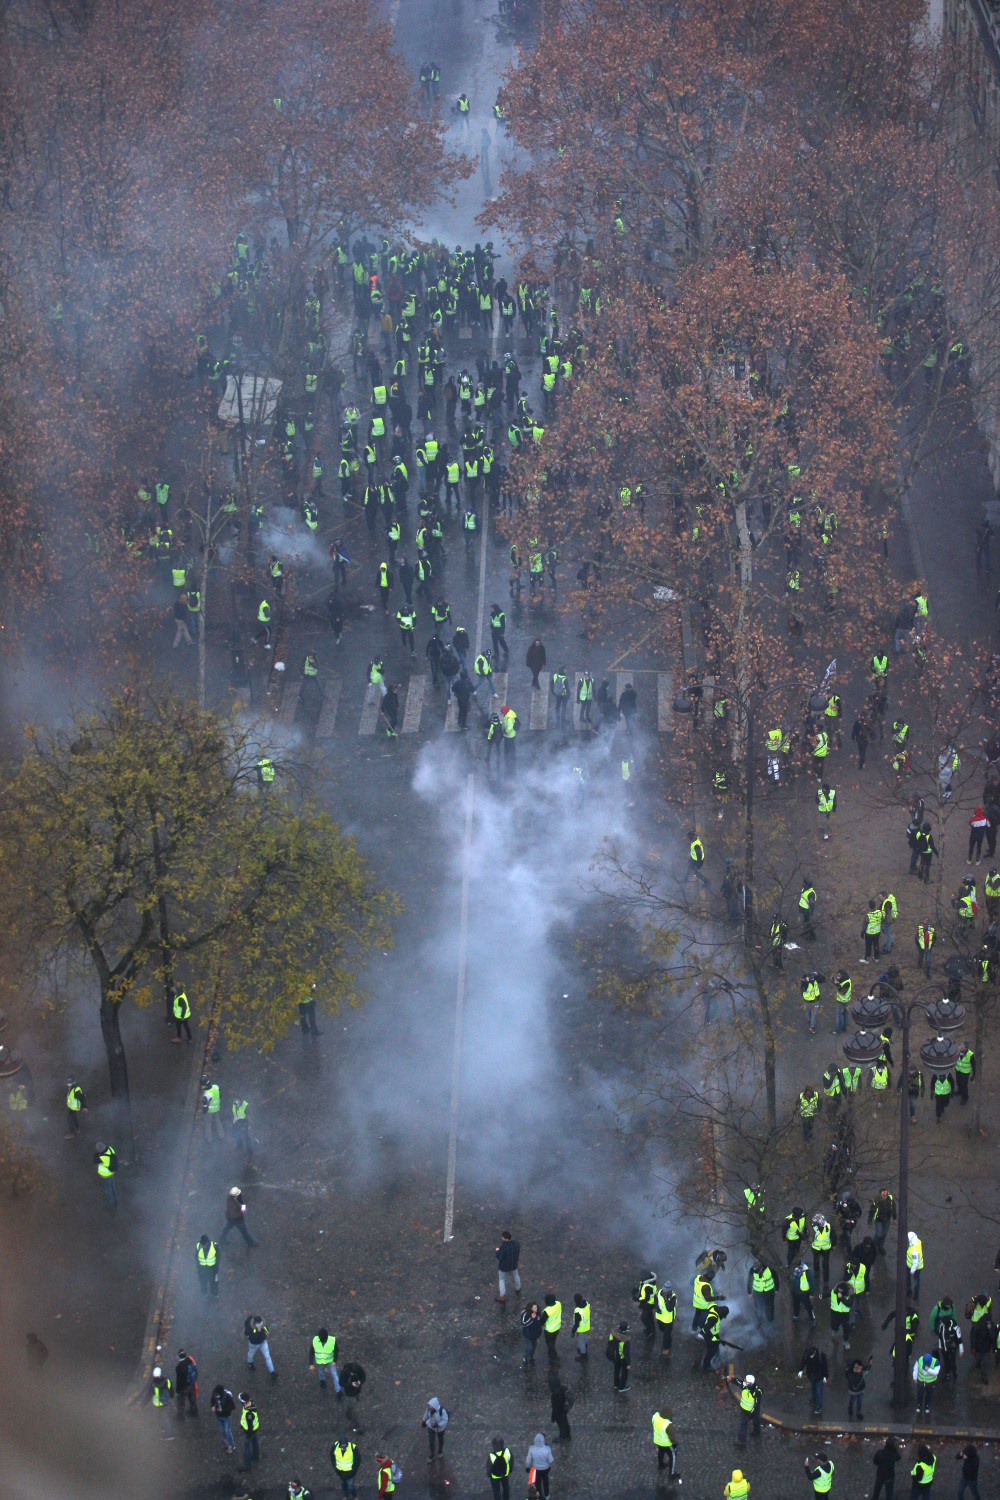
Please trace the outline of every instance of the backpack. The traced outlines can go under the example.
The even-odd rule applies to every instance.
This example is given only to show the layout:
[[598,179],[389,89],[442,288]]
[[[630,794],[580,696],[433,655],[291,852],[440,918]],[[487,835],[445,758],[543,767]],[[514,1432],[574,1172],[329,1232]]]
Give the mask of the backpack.
[[448,1424],[449,1420],[449,1414],[447,1409],[442,1404],[439,1409],[439,1420],[438,1431],[444,1431]]

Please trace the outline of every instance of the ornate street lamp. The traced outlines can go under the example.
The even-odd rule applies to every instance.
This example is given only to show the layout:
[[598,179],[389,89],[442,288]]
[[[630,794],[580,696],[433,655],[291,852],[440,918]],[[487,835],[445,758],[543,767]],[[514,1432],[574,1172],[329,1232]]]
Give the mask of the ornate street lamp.
[[893,987],[883,982],[878,997],[871,995],[861,998],[852,1005],[852,1015],[862,1028],[843,1044],[844,1055],[854,1064],[872,1064],[882,1053],[882,1043],[878,1032],[891,1015],[902,1028],[902,1052],[901,1061],[898,1229],[897,1234],[893,1404],[900,1408],[906,1404],[909,1388],[905,1332],[907,1271],[909,1102],[910,1022],[914,1011],[923,1011],[935,1034],[918,1049],[921,1062],[933,1075],[948,1073],[956,1062],[961,1050],[949,1034],[962,1026],[966,1008],[943,997],[930,1002],[921,998],[933,990],[940,997],[940,985],[926,986],[906,1005]]

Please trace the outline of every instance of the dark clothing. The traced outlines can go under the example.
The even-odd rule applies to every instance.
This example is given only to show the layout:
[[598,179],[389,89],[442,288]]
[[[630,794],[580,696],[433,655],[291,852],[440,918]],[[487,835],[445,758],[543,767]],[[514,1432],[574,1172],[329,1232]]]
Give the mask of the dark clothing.
[[560,1383],[552,1385],[551,1392],[551,1420],[558,1425],[560,1439],[566,1440],[571,1438],[571,1432],[568,1416],[568,1409],[567,1405],[568,1393],[565,1386]]
[[890,1438],[885,1444],[873,1457],[872,1461],[876,1469],[876,1477],[872,1500],[878,1500],[879,1494],[884,1493],[887,1500],[893,1500],[895,1467],[901,1457],[894,1441]]
[[471,682],[463,671],[452,685],[451,691],[458,704],[458,719],[459,729],[467,728],[468,713],[473,693]]
[[496,1252],[498,1271],[511,1272],[518,1268],[519,1260],[520,1246],[518,1241],[512,1239],[508,1241],[502,1241]]
[[539,673],[545,666],[547,659],[546,650],[541,641],[535,639],[527,649],[525,661],[528,668],[532,674],[532,687],[540,687],[539,678]]
[[858,756],[858,769],[864,768],[866,753],[869,741],[869,735],[867,723],[860,716],[855,720],[851,733],[851,739],[856,743]]
[[439,680],[441,659],[444,651],[441,641],[436,635],[432,635],[427,644],[425,650],[431,669],[433,686],[437,686]]
[[524,1361],[533,1364],[538,1340],[543,1330],[543,1322],[541,1317],[533,1317],[528,1309],[524,1310],[521,1320],[521,1328],[524,1341]]
[[175,1369],[175,1388],[178,1406],[178,1416],[182,1418],[186,1402],[190,1416],[197,1416],[197,1366],[189,1355],[177,1362]]
[[635,714],[637,705],[637,696],[632,685],[628,684],[623,690],[618,701],[618,712],[625,724],[627,732],[631,733],[631,722]]

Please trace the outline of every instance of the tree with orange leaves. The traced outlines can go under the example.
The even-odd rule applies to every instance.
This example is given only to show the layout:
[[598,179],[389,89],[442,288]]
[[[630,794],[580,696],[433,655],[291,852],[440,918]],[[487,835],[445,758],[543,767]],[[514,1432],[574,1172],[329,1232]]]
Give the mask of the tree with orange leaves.
[[[692,10],[653,0],[583,0],[562,7],[558,27],[545,27],[539,48],[509,72],[502,95],[508,129],[532,157],[526,170],[509,171],[485,221],[589,253],[581,275],[588,284],[617,277],[668,282],[681,269],[733,251],[790,268],[806,257],[850,287],[858,315],[879,329],[884,368],[904,432],[893,489],[904,490],[934,446],[966,431],[975,407],[993,407],[1000,396],[1000,357],[993,332],[1000,304],[1000,211],[992,181],[994,164],[957,124],[956,97],[965,86],[948,45],[927,27],[924,0],[875,0],[874,5],[810,0],[791,11],[777,0],[732,0]],[[966,387],[972,368],[973,403]]]
[[[413,80],[393,47],[391,29],[379,23],[369,0],[279,0],[258,12],[242,53],[243,67],[232,69],[227,51],[219,51],[214,61],[216,85],[228,126],[225,145],[256,204],[255,219],[262,227],[282,221],[287,239],[286,312],[303,297],[308,270],[338,236],[346,239],[363,226],[390,234],[408,221],[472,166],[444,150],[445,125],[422,112]],[[290,336],[286,317],[282,341]]]
[[[525,553],[537,538],[569,552],[582,543],[584,560],[601,580],[593,598],[612,610],[626,603],[649,616],[664,645],[672,645],[677,619],[658,602],[667,589],[701,614],[711,662],[735,710],[730,754],[743,779],[747,824],[747,879],[753,883],[753,774],[763,722],[795,712],[810,679],[838,649],[870,650],[868,632],[883,603],[878,514],[870,501],[892,469],[892,432],[879,374],[877,341],[855,321],[846,288],[806,266],[759,271],[743,256],[731,256],[683,274],[672,297],[633,286],[628,295],[611,295],[592,329],[591,354],[539,445],[512,464],[525,499],[516,517],[516,539]],[[636,487],[641,480],[647,500],[639,505]]]

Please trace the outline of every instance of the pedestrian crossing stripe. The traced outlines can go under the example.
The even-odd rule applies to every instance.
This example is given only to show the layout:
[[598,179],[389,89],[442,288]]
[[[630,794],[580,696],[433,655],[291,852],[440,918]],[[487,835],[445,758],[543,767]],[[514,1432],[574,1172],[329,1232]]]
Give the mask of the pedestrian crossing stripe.
[[[426,674],[414,674],[400,689],[400,720],[397,728],[404,735],[416,734],[436,717],[439,723],[442,704]],[[537,733],[555,727],[555,708],[551,693],[551,673],[539,673],[539,690],[529,689],[528,703],[524,702],[523,689],[517,689],[515,707],[519,714],[522,729]],[[342,681],[338,676],[322,680],[323,701],[315,729],[316,740],[329,740],[334,734],[342,693]],[[674,728],[672,674],[667,672],[651,674],[647,671],[641,675],[655,675],[657,690],[657,732],[670,734]],[[479,702],[487,715],[508,700],[508,672],[493,672],[491,692],[487,682],[481,682],[470,713]],[[382,694],[374,684],[364,690],[357,733],[361,737],[372,737],[378,729]],[[572,730],[593,732],[602,719],[594,698],[591,702],[591,720],[585,721],[577,695],[583,672],[566,673],[572,684]],[[286,684],[279,713],[281,724],[288,729],[294,726],[301,685]],[[449,693],[444,703],[444,731],[458,733],[458,704]],[[627,683],[635,682],[640,673],[615,673],[616,702]],[[570,717],[567,712],[565,728],[569,731]],[[643,704],[640,693],[640,725]]]

